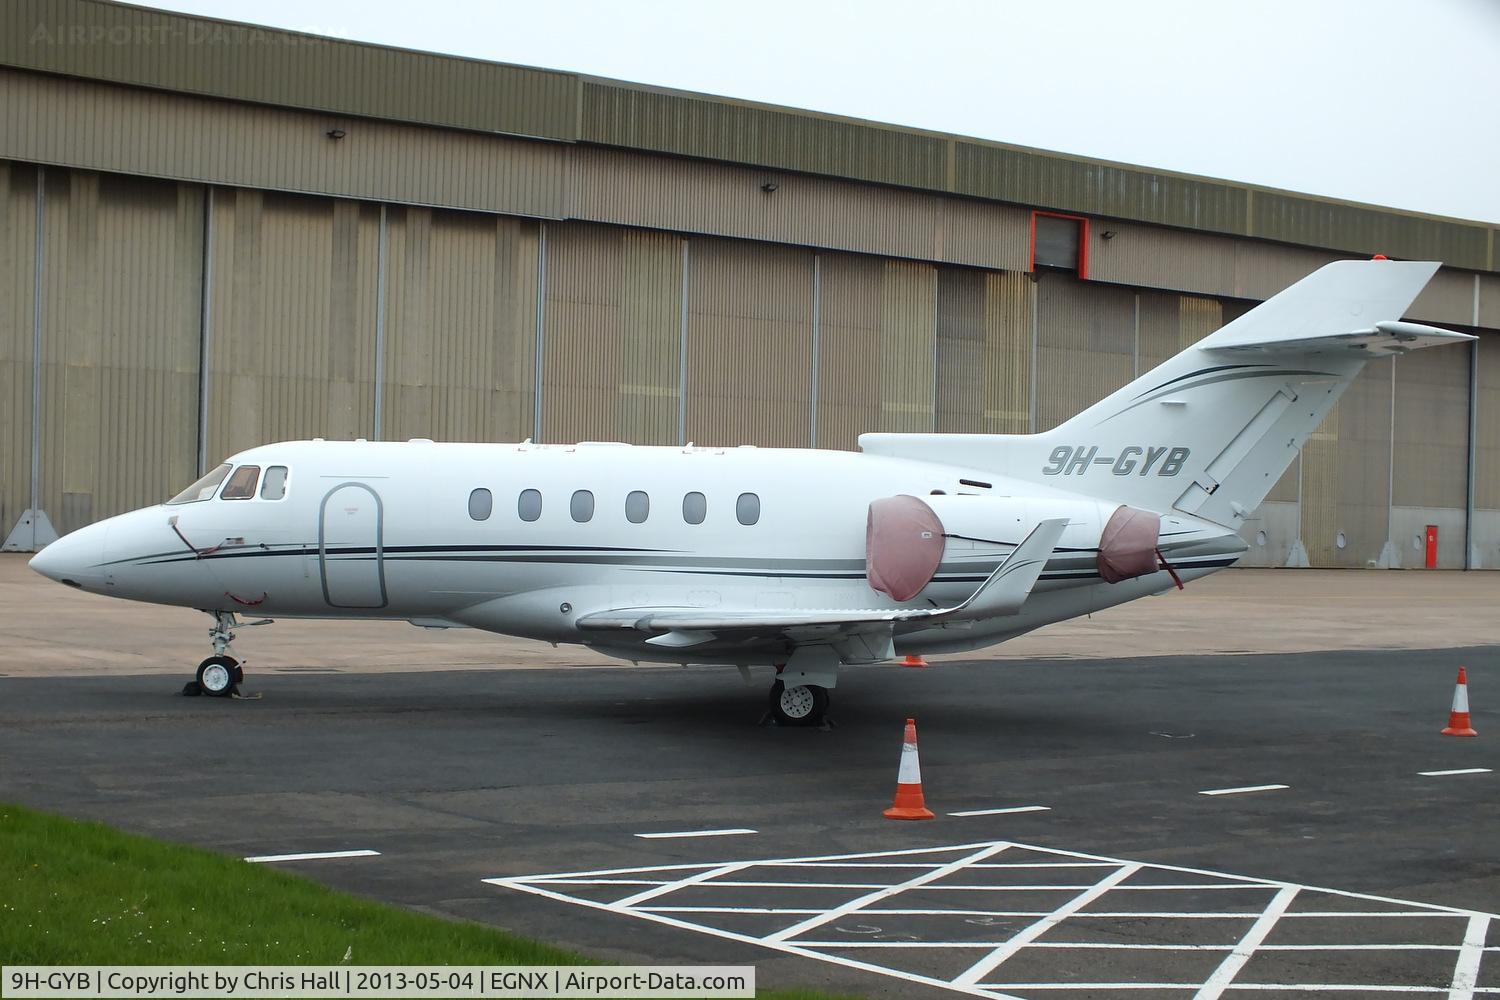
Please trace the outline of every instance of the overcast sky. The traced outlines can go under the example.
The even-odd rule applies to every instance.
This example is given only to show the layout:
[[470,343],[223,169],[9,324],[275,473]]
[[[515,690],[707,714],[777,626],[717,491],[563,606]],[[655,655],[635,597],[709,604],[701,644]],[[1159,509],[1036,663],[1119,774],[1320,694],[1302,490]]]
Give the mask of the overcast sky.
[[798,107],[1435,214],[1500,223],[1500,0],[1026,0],[899,0],[766,2],[762,0],[504,0],[467,3],[453,0],[147,0],[148,5],[385,44],[532,65]]

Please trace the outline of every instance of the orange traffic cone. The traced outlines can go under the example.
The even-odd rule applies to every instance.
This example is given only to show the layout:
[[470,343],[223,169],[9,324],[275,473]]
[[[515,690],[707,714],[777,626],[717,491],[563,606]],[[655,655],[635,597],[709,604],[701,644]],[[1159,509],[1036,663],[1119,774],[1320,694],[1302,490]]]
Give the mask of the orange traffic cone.
[[1441,731],[1441,735],[1467,737],[1475,737],[1478,733],[1472,728],[1468,701],[1465,668],[1460,665],[1448,726]]
[[892,807],[884,811],[885,818],[911,820],[934,819],[934,814],[926,808],[921,781],[915,723],[913,719],[907,719],[903,747],[898,776],[898,784]]
[[915,667],[919,668],[928,667],[929,663],[921,655],[909,654],[903,660],[901,665],[905,667]]

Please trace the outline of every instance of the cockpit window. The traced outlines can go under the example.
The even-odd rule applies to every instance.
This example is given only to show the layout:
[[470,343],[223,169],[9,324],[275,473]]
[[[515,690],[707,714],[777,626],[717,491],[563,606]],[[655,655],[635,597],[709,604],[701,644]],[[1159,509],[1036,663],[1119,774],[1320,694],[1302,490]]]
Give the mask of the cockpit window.
[[212,470],[186,489],[168,501],[167,504],[182,504],[203,501],[210,499],[228,474],[232,466],[226,462]]
[[255,465],[246,465],[238,467],[230,478],[220,494],[221,499],[228,500],[249,499],[254,497],[256,485],[260,474],[260,467]]
[[279,500],[285,497],[288,475],[288,469],[284,466],[272,466],[267,469],[262,483],[260,495],[262,500]]

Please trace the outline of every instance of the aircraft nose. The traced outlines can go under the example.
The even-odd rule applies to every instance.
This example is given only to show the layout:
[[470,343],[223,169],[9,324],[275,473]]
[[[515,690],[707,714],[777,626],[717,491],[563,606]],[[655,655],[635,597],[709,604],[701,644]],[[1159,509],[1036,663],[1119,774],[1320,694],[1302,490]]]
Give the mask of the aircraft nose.
[[97,523],[72,532],[49,544],[29,561],[30,568],[51,579],[80,589],[101,584],[104,576],[105,543],[108,529],[104,523]]

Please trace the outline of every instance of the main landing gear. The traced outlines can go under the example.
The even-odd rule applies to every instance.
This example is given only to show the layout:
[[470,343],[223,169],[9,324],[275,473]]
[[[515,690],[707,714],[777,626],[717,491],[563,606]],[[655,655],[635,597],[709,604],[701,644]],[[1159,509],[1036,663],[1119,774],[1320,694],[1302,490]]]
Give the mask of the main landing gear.
[[828,691],[825,687],[796,683],[789,686],[779,678],[774,681],[770,691],[770,715],[778,725],[790,727],[810,727],[824,723],[830,700]]
[[786,663],[776,664],[776,676],[770,691],[767,718],[781,726],[830,728],[832,724],[827,717],[830,690],[835,687],[841,662],[840,657],[831,646],[802,646],[795,649]]
[[230,643],[237,637],[232,629],[271,623],[271,618],[252,622],[239,622],[233,612],[211,611],[215,623],[208,632],[215,653],[201,662],[197,669],[195,680],[187,682],[183,689],[183,695],[204,695],[216,697],[239,696],[239,685],[243,682],[244,672],[238,660],[228,654]]

